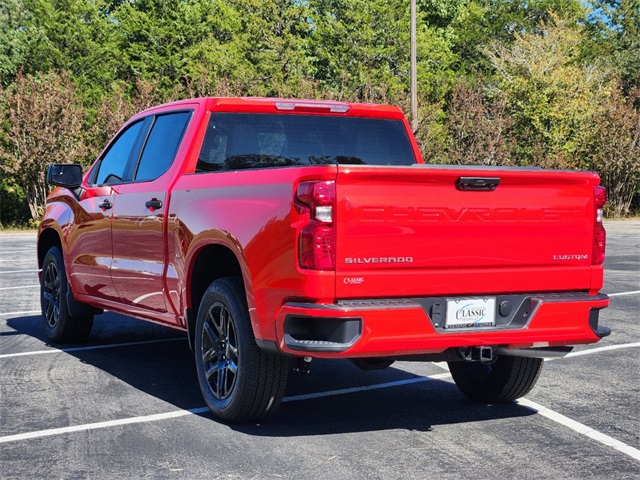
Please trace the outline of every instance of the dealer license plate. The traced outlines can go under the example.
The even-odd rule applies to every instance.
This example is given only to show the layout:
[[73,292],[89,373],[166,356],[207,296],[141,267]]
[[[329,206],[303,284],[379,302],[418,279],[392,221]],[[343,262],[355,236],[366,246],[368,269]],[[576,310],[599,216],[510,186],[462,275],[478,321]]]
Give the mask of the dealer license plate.
[[464,298],[464,299],[447,300],[447,309],[445,323],[445,328],[467,328],[495,326],[495,306],[496,302],[495,298]]

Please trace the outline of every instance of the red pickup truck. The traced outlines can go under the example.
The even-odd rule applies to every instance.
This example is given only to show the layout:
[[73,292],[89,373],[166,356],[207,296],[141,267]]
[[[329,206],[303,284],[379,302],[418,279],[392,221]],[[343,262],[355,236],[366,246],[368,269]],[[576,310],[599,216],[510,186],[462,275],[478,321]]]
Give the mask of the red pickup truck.
[[602,210],[607,197],[596,173],[517,168],[426,165],[402,111],[390,106],[257,98],[201,98],[162,105],[137,114],[125,124],[85,175],[78,164],[51,165],[47,174],[48,183],[59,186],[49,196],[38,239],[42,311],[46,333],[53,342],[77,341],[88,337],[94,316],[105,309],[188,331],[202,393],[213,414],[228,421],[255,421],[273,413],[283,395],[291,363],[304,372],[312,358],[347,358],[365,369],[385,368],[395,360],[448,361],[454,381],[469,398],[484,402],[510,401],[527,393],[537,381],[544,357],[565,355],[573,345],[596,342],[610,331],[597,323],[599,310],[608,305],[608,296],[601,294],[605,245]]

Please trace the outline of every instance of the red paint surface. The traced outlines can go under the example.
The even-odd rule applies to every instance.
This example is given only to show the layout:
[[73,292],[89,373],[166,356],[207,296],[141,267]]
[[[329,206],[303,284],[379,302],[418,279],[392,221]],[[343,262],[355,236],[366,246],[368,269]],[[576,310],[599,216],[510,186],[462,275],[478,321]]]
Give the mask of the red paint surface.
[[[273,99],[198,99],[157,107],[138,114],[134,119],[153,113],[191,108],[194,112],[172,167],[157,180],[109,187],[90,187],[87,173],[79,202],[67,190],[57,189],[50,195],[41,230],[54,229],[61,238],[69,280],[76,298],[93,305],[183,329],[179,319],[191,305],[191,276],[196,256],[206,247],[215,244],[232,252],[242,269],[255,338],[276,341],[283,351],[282,326],[290,302],[332,306],[337,300],[557,292],[598,292],[602,286],[603,266],[592,264],[595,213],[593,188],[600,181],[596,173],[551,171],[436,168],[420,164],[411,167],[313,166],[193,174],[210,111],[265,113],[279,113]],[[324,357],[367,356],[435,352],[451,347],[478,345],[530,346],[546,342],[552,346],[598,341],[588,324],[589,309],[605,307],[608,301],[543,303],[531,324],[520,330],[444,334],[435,332],[422,309],[360,311],[364,324],[364,336],[347,352],[316,354]],[[306,221],[293,203],[296,190],[301,181],[336,181],[336,271],[314,271],[298,267],[298,236]],[[399,108],[351,104],[348,112],[337,115],[399,119],[410,129]],[[458,191],[454,184],[460,176],[501,177],[500,186],[493,192]],[[163,207],[153,211],[145,207],[146,200],[162,200]],[[114,207],[104,212],[96,206],[108,198]],[[304,114],[330,114],[325,110],[305,107]],[[410,134],[417,164],[422,163],[418,147]],[[322,308],[297,313],[326,316]]]

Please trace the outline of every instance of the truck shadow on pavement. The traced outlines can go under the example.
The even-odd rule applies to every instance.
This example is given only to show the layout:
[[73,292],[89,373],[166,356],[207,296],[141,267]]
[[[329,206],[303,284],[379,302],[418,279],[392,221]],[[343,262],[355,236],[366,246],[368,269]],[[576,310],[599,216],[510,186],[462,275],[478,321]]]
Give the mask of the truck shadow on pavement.
[[513,403],[494,405],[482,405],[469,401],[451,381],[433,379],[420,382],[311,399],[286,401],[287,397],[309,393],[308,384],[314,382],[314,373],[320,378],[314,388],[317,392],[372,385],[378,385],[401,380],[422,378],[417,375],[393,366],[381,371],[367,372],[361,371],[346,360],[333,361],[314,361],[315,366],[309,375],[302,377],[292,373],[285,399],[274,418],[263,424],[230,425],[232,429],[251,435],[289,437],[370,431],[399,430],[430,432],[435,425],[449,425],[528,416],[536,412]]
[[[285,399],[273,419],[257,424],[230,424],[229,428],[246,435],[285,437],[402,429],[412,431],[430,432],[434,425],[447,425],[528,416],[536,412],[513,403],[494,405],[480,405],[467,400],[451,381],[432,380],[404,385],[301,400],[291,398],[299,395],[375,385],[421,377],[393,366],[381,371],[363,372],[347,360],[328,361],[314,360],[310,374],[302,376],[291,372]],[[186,410],[204,407],[196,376],[193,356],[184,335],[177,331],[115,314],[107,313],[96,318],[91,336],[87,343],[70,345],[50,345],[56,348],[64,348],[66,352],[51,355],[70,355],[137,389],[143,401],[145,396],[150,396]],[[17,334],[30,336],[44,343],[31,351],[49,348],[38,316],[10,319],[7,323]],[[103,382],[96,386],[95,399],[98,403],[105,393],[99,390],[105,386]],[[105,348],[83,348],[131,342],[133,345]],[[209,412],[197,416],[217,421]],[[74,384],[69,384],[69,396],[73,397]],[[148,413],[166,413],[162,410]]]

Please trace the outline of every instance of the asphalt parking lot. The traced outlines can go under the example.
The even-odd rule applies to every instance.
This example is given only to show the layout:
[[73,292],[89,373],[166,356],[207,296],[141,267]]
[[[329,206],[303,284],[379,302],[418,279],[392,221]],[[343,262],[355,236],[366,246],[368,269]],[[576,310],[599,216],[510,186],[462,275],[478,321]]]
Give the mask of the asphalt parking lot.
[[611,294],[611,306],[601,314],[601,323],[613,329],[613,334],[597,344],[579,347],[568,357],[547,362],[535,390],[518,403],[484,406],[471,403],[460,393],[443,367],[433,364],[398,362],[384,371],[362,372],[349,362],[313,361],[310,375],[292,374],[284,401],[275,417],[265,424],[227,425],[218,422],[204,410],[187,341],[182,333],[110,313],[97,317],[89,343],[63,347],[47,344],[40,323],[34,234],[0,234],[0,479],[62,478],[66,479],[149,478],[159,479],[240,478],[301,478],[316,479],[351,478],[596,479],[640,479],[640,221],[607,222],[608,242],[604,292]]

